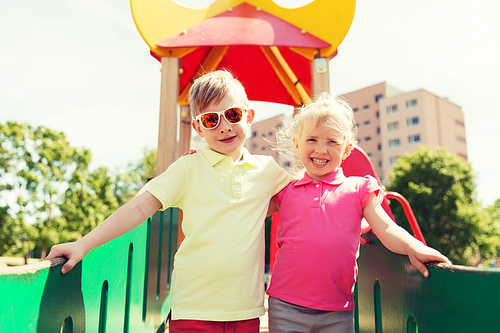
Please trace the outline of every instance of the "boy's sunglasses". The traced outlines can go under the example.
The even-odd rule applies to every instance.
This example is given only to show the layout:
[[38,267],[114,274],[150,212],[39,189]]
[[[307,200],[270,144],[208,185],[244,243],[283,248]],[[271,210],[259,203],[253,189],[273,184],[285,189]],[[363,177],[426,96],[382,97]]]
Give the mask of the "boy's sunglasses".
[[201,125],[206,129],[215,129],[219,125],[221,116],[222,115],[228,123],[233,123],[231,124],[237,123],[241,121],[243,117],[243,112],[247,110],[241,106],[232,107],[222,111],[217,111],[207,112],[199,115],[195,117],[195,121],[200,121]]

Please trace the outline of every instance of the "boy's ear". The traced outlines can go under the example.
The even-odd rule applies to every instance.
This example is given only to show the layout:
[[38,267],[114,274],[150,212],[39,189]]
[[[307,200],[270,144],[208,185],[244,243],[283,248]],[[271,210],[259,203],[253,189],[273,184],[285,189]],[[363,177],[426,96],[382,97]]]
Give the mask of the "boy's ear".
[[201,130],[200,126],[196,120],[192,120],[191,124],[193,128],[198,134],[201,138],[205,137],[203,136],[203,132]]
[[255,117],[255,113],[254,109],[248,109],[247,112],[247,125],[250,126],[252,124]]

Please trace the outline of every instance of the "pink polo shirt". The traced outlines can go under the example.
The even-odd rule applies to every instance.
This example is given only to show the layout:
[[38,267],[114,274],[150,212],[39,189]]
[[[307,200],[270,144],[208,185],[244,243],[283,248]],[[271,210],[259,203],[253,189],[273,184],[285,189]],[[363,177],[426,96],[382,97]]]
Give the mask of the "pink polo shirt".
[[382,202],[383,192],[376,179],[370,176],[345,178],[342,168],[321,180],[313,180],[306,175],[302,179],[294,181],[276,195],[275,199],[280,206],[280,220],[277,235],[278,250],[268,294],[283,301],[305,307],[328,311],[354,310],[353,294],[357,273],[357,265],[356,260],[359,254],[359,242],[361,227],[362,211],[372,193],[377,194],[377,201]]

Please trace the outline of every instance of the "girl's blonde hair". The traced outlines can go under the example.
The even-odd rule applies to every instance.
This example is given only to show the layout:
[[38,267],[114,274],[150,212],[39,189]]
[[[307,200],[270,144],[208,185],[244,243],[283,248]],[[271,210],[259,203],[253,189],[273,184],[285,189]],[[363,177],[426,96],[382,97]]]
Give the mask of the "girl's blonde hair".
[[297,141],[304,134],[303,132],[306,127],[314,130],[322,126],[327,126],[337,133],[339,138],[339,143],[346,145],[352,145],[356,144],[357,127],[354,118],[353,112],[349,104],[343,99],[338,97],[334,98],[327,93],[323,93],[315,97],[312,103],[301,108],[298,113],[294,115],[293,119],[284,120],[284,125],[276,131],[277,142],[273,149],[277,151],[283,156],[285,160],[293,161],[294,168],[293,175],[296,177],[302,177],[305,168],[297,157],[293,143],[295,137]]

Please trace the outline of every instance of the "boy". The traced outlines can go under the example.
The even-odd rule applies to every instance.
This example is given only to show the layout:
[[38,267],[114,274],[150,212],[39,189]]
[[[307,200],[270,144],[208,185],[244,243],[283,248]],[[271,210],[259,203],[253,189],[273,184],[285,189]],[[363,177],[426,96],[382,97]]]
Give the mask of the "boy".
[[175,255],[171,294],[170,332],[223,332],[229,328],[238,332],[259,332],[259,317],[264,314],[263,300],[264,296],[264,247],[263,224],[271,197],[293,179],[269,156],[252,156],[243,146],[246,138],[247,128],[253,121],[255,114],[254,110],[248,108],[248,100],[242,84],[226,71],[217,71],[204,75],[195,81],[190,91],[190,104],[193,115],[192,127],[208,144],[202,152],[186,156],[173,163],[163,174],[150,181],[146,190],[119,209],[92,231],[77,242],[58,245],[53,247],[47,259],[64,256],[69,259],[62,269],[63,274],[71,269],[88,251],[133,229],[144,221],[157,210],[176,206],[183,210],[183,230],[185,238]]

